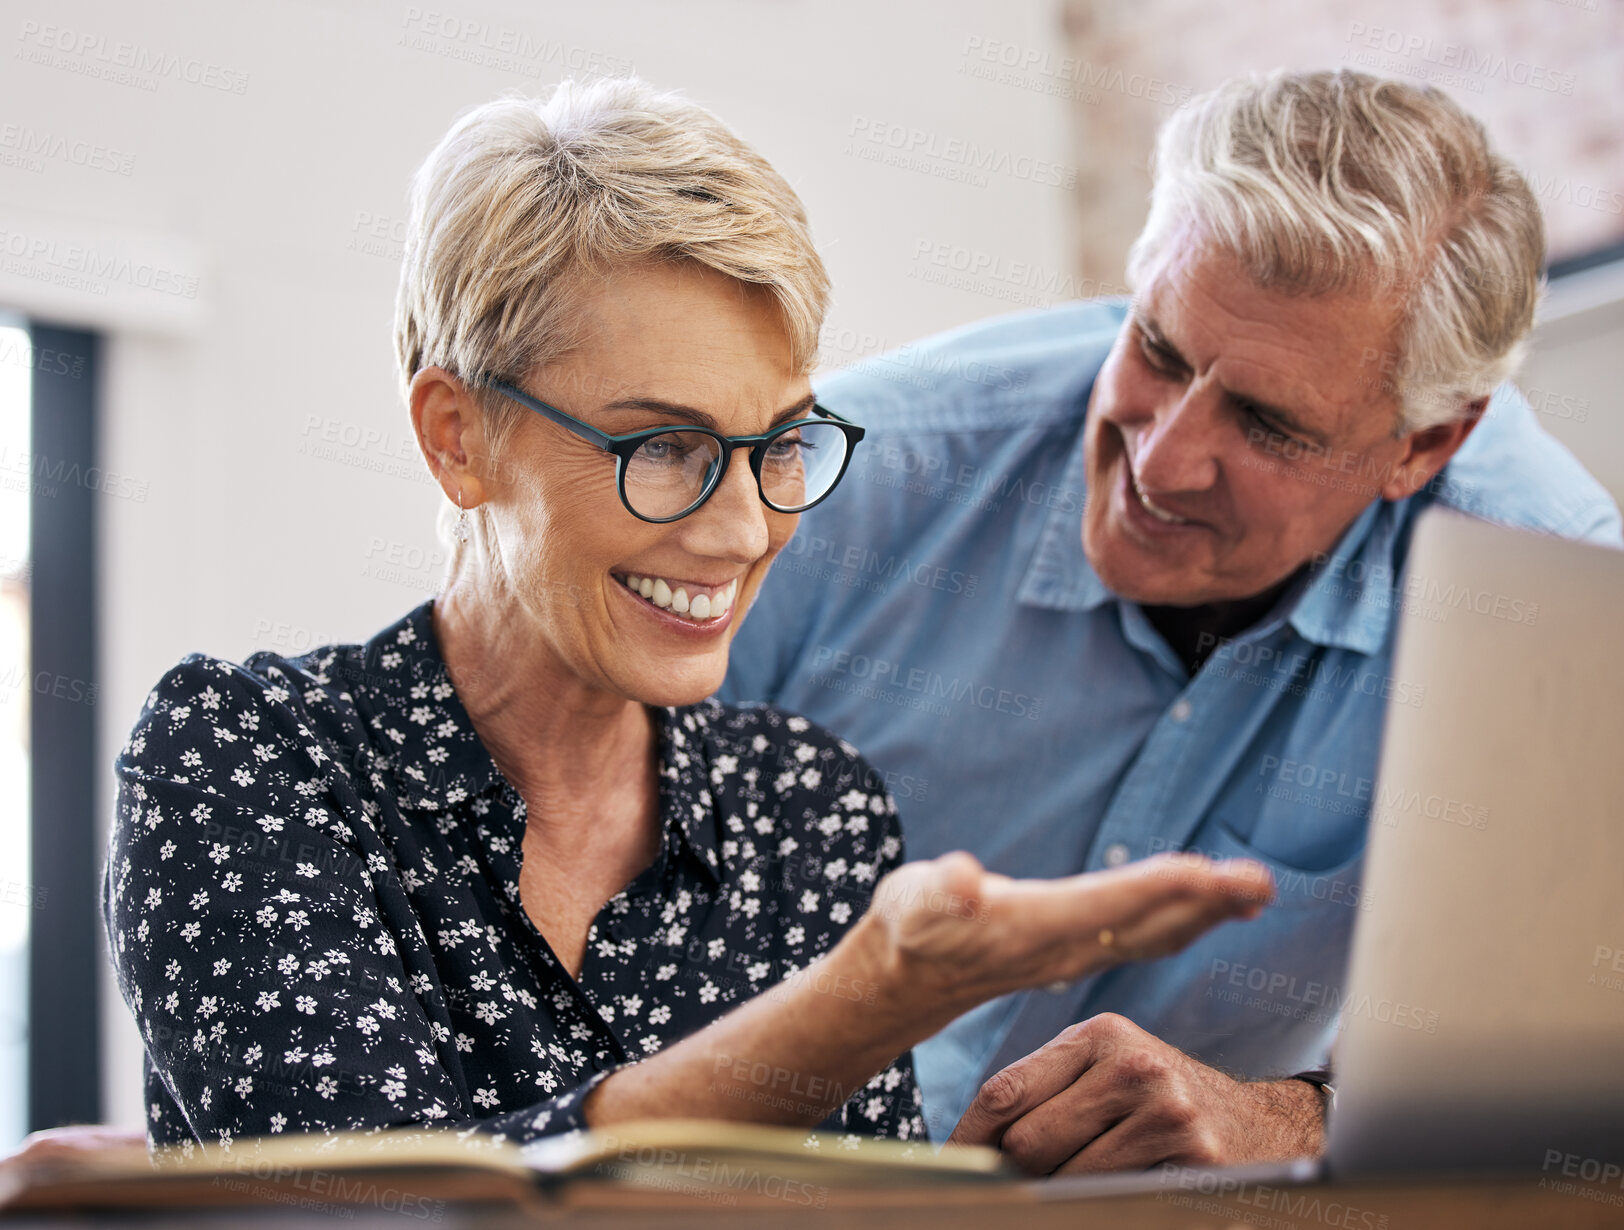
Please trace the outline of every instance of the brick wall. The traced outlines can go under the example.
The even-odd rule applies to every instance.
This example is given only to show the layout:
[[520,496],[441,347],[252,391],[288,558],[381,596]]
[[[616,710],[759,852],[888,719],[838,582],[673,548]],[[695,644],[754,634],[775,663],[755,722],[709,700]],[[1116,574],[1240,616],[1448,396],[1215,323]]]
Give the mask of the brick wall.
[[1216,4],[1206,0],[1063,0],[1066,57],[1000,67],[1013,87],[1047,90],[1068,101],[1074,119],[1076,264],[1082,277],[1107,284],[1120,279],[1126,249],[1142,224],[1149,185],[1147,163],[1156,128],[1182,101],[1232,75],[1254,69],[1350,66],[1439,85],[1485,122],[1494,144],[1524,170],[1545,212],[1553,259],[1624,241],[1624,0],[1356,0],[1256,0]]

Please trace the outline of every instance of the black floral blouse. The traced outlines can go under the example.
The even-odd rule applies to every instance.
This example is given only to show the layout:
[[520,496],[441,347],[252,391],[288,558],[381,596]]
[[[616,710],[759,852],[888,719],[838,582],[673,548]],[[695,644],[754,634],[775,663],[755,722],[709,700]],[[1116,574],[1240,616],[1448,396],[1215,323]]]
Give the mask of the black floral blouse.
[[[119,984],[145,1038],[149,1139],[156,1148],[288,1132],[323,1132],[433,1123],[470,1125],[520,1141],[582,1128],[581,1102],[598,1079],[691,1033],[827,952],[864,910],[877,879],[903,859],[894,804],[855,749],[805,720],[769,708],[731,709],[715,702],[658,711],[661,848],[653,864],[606,904],[593,922],[579,979],[564,970],[520,904],[518,884],[526,805],[491,761],[455,691],[434,637],[431,599],[364,645],[325,646],[293,660],[258,652],[243,665],[192,654],[154,688],[116,765],[119,799],[103,887],[103,911]],[[905,1054],[848,1100],[824,1128],[903,1139],[925,1138],[911,1056]]]

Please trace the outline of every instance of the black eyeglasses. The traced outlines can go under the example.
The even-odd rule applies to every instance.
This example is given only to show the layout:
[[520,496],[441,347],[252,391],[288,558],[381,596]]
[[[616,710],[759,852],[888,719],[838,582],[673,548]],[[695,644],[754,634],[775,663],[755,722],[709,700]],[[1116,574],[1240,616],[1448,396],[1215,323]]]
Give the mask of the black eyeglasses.
[[540,414],[614,456],[620,499],[633,516],[652,523],[674,522],[698,509],[719,486],[735,449],[747,447],[762,502],[777,512],[796,513],[810,509],[828,496],[842,478],[865,429],[814,403],[813,416],[781,424],[760,435],[730,437],[700,426],[661,426],[623,435],[610,435],[503,382],[491,382],[489,387]]

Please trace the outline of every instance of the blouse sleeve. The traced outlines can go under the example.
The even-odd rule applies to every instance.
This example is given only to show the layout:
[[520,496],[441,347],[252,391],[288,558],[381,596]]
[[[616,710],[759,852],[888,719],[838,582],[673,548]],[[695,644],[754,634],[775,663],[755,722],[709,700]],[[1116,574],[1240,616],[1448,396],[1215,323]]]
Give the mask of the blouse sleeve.
[[[830,1122],[839,1129],[871,1137],[928,1142],[923,1113],[923,1100],[910,1050],[901,1055],[845,1102]],[[877,832],[872,855],[852,871],[851,881],[867,887],[864,909],[878,881],[905,861],[904,841],[896,807],[879,774],[850,745],[836,739],[838,747],[851,758],[851,788],[836,800],[836,809],[846,817],[841,832],[854,828],[853,818],[873,824]],[[844,773],[839,785],[846,785]]]
[[470,1126],[521,1141],[583,1128],[582,1102],[606,1069],[575,1089],[506,1114],[481,1119],[439,1055],[455,1043],[445,1022],[429,1019],[379,914],[370,876],[388,866],[377,849],[367,854],[349,826],[327,794],[328,752],[301,717],[288,688],[229,663],[193,655],[167,674],[149,696],[132,735],[116,762],[117,803],[101,897],[117,982],[143,1036],[152,1075],[161,1083],[192,1135],[205,1144],[288,1131],[327,1132],[416,1124]]

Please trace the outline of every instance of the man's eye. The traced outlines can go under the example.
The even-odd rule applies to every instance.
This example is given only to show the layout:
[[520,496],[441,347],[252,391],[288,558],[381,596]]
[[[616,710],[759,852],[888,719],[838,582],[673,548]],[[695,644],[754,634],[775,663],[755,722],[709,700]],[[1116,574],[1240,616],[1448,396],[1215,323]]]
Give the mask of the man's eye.
[[1249,433],[1254,439],[1263,438],[1278,442],[1299,443],[1297,439],[1289,433],[1282,431],[1251,406],[1245,406],[1245,411],[1254,428]]
[[1173,374],[1177,369],[1177,364],[1172,355],[1168,352],[1142,336],[1140,343],[1140,348],[1142,355],[1148,364],[1155,370],[1164,374]]

